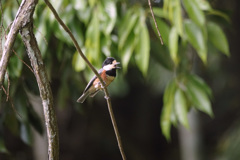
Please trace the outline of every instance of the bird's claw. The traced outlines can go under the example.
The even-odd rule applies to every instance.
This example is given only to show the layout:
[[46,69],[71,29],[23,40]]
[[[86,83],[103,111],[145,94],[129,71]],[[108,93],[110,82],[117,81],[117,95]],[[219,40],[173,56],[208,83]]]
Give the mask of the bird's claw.
[[110,97],[108,96],[104,96],[104,97],[107,101]]

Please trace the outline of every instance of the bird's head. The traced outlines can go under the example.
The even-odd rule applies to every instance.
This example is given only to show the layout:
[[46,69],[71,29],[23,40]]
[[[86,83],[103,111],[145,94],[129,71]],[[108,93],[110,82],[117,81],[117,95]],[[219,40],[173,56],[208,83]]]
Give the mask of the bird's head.
[[121,62],[117,62],[114,58],[110,57],[106,58],[107,59],[103,62],[102,67],[102,68],[107,71],[109,70],[116,69],[120,69],[120,67],[118,66],[120,63]]

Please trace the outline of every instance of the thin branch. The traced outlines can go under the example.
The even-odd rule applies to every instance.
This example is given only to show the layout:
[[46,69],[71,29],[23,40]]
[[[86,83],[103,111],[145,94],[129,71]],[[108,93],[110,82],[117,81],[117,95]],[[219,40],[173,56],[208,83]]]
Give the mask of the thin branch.
[[19,60],[30,69],[32,73],[34,73],[33,69],[25,62],[19,57],[15,50],[12,50]]
[[164,44],[162,38],[162,37],[159,30],[155,17],[153,11],[151,3],[151,0],[148,0],[149,7],[154,21],[156,29],[157,29],[158,35],[160,39],[162,46]]
[[111,101],[108,91],[105,85],[105,84],[100,76],[97,71],[88,60],[81,50],[79,45],[78,45],[77,41],[70,30],[61,19],[56,11],[52,5],[48,0],[44,0],[46,4],[50,9],[53,13],[56,19],[63,28],[69,35],[73,42],[75,47],[80,55],[87,64],[98,78],[103,86],[104,86],[103,90],[104,90],[106,101],[107,99],[108,108],[112,122],[115,133],[117,140],[120,152],[123,160],[126,160],[126,158],[125,154],[123,150],[121,139],[118,130],[114,115],[112,108]]
[[33,26],[35,30],[36,29],[37,32],[42,36],[44,41],[47,46],[48,44],[46,37],[41,33],[43,32],[41,32],[37,29],[35,25]]
[[[21,118],[23,117],[17,112],[17,110],[15,108],[11,98],[9,95],[9,93],[7,93],[7,92],[3,85],[1,87],[4,92],[7,96],[7,98],[8,99],[9,99],[11,106],[13,110],[16,114],[17,115]],[[9,100],[7,100],[5,100],[7,101]]]
[[121,142],[121,138],[119,133],[117,125],[113,112],[112,107],[111,100],[109,96],[109,94],[107,88],[104,88],[105,96],[106,101],[107,99],[108,108],[111,119],[113,126],[114,130],[117,140],[119,149],[123,160],[126,160],[126,156],[124,152],[123,147]]
[[25,13],[23,13],[27,11],[23,8],[23,7],[26,2],[26,0],[23,0],[21,4],[11,27],[5,43],[2,55],[0,62],[0,85],[2,85],[8,63],[14,42],[15,42],[16,36],[22,24],[23,19],[26,18],[27,18]]

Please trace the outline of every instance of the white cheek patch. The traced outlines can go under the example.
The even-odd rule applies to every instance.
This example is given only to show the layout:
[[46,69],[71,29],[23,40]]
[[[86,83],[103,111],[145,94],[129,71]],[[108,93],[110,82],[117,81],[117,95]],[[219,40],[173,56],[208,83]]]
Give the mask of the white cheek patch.
[[107,71],[113,69],[114,67],[114,65],[110,64],[103,67],[103,69]]

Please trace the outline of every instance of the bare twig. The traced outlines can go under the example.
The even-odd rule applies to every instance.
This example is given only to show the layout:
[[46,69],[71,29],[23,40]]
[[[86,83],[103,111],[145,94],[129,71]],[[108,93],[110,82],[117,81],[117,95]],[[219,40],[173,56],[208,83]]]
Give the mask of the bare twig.
[[149,7],[154,21],[156,29],[158,33],[158,35],[160,39],[162,46],[164,44],[162,38],[162,37],[159,30],[155,17],[153,11],[151,3],[151,0],[148,0]]
[[33,69],[25,62],[19,57],[15,50],[12,50],[19,60],[30,69],[32,73],[34,73]]
[[77,42],[75,38],[70,30],[61,19],[56,11],[52,5],[48,0],[44,0],[47,5],[53,13],[56,19],[63,28],[69,35],[73,42],[75,47],[80,55],[87,64],[99,79],[102,85],[103,87],[104,85],[104,90],[106,101],[107,99],[108,108],[112,122],[115,133],[117,140],[120,152],[123,160],[127,159],[126,158],[125,154],[123,150],[122,144],[119,132],[118,133],[118,128],[115,120],[113,110],[112,111],[111,99],[110,99],[108,91],[105,85],[105,84],[100,76],[97,71],[88,60],[81,50],[80,47]]
[[109,94],[107,88],[104,88],[105,96],[106,101],[107,99],[108,108],[111,119],[113,126],[114,130],[117,140],[119,149],[121,153],[122,157],[123,160],[126,160],[126,157],[124,152],[123,147],[121,143],[121,139],[118,129],[117,125],[113,112],[112,107],[111,100],[109,96]]
[[34,26],[33,25],[34,29],[36,29],[37,32],[41,34],[40,35],[44,38],[43,39],[47,46],[48,44],[46,37],[41,33],[43,32],[41,32],[37,29],[35,25]]
[[[7,96],[7,99],[9,99],[9,100],[11,104],[11,106],[14,112],[21,118],[23,118],[21,116],[17,111],[14,106],[11,98],[7,92],[3,85],[1,87],[4,92]],[[6,100],[6,101],[7,101],[8,100]]]
[[20,6],[13,23],[11,26],[10,30],[5,43],[2,55],[0,62],[0,84],[1,86],[5,75],[7,66],[10,56],[11,51],[16,38],[16,36],[22,24],[23,19],[24,19],[28,18],[25,16],[29,14],[25,14],[26,10],[23,7],[26,2],[26,0],[23,0]]

